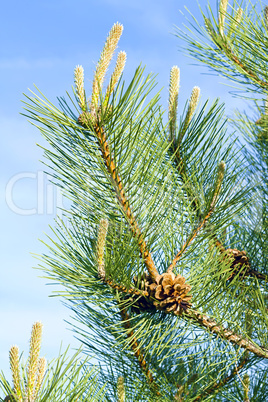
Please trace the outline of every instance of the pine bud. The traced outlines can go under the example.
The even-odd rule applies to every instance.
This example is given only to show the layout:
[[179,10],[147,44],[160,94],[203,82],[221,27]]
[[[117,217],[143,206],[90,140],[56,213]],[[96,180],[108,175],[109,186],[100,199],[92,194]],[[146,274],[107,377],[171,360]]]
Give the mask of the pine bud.
[[208,33],[211,37],[213,39],[217,38],[215,37],[217,36],[212,24],[210,20],[206,17],[204,17],[204,21],[206,29]]
[[237,10],[234,18],[236,22],[236,26],[238,26],[240,23],[242,19],[243,10],[240,6],[238,10]]
[[93,81],[93,85],[91,103],[91,110],[92,112],[96,111],[98,103],[100,90],[102,89],[103,84],[106,72],[110,63],[122,33],[123,29],[123,25],[117,23],[113,25],[113,26],[109,33],[103,49],[98,63],[96,69]]
[[33,395],[35,382],[37,372],[38,362],[41,345],[42,332],[42,328],[43,326],[41,322],[37,322],[33,324],[30,342],[30,346],[29,359],[27,375],[28,381],[28,396],[30,400]]
[[228,4],[228,0],[222,0],[220,1],[219,12],[219,32],[222,37],[224,36],[224,26],[226,13]]
[[34,402],[35,401],[37,397],[43,381],[45,373],[46,367],[46,359],[43,357],[39,359],[38,364],[38,368],[36,378],[35,388],[33,398]]
[[100,221],[98,233],[97,244],[97,252],[98,272],[99,276],[101,279],[105,279],[105,271],[104,254],[106,239],[108,228],[108,220],[106,219],[101,219]]
[[183,124],[179,134],[179,141],[180,143],[190,123],[197,106],[199,100],[200,94],[200,88],[197,86],[195,86],[192,91],[190,99],[189,104]]
[[195,86],[192,91],[191,98],[190,97],[189,112],[189,123],[197,106],[199,100],[200,94],[200,88],[196,86]]
[[125,402],[125,395],[124,378],[121,376],[119,376],[117,382],[117,388],[118,402]]
[[14,387],[14,391],[16,395],[18,402],[22,402],[22,393],[20,383],[21,385],[20,376],[19,357],[19,348],[16,346],[12,346],[9,353],[10,366],[11,370],[13,383]]
[[220,193],[223,180],[224,176],[225,170],[226,165],[224,161],[221,161],[218,167],[218,174],[217,176],[216,183],[212,200],[211,204],[210,209],[213,210],[215,206],[218,199]]
[[82,66],[76,66],[75,70],[74,71],[74,75],[75,87],[78,100],[80,108],[84,111],[86,111],[86,103],[84,87],[84,71]]
[[241,7],[237,9],[233,20],[230,26],[230,28],[228,34],[228,39],[230,39],[232,34],[234,33],[236,29],[239,25],[241,22],[243,13],[243,9]]
[[170,140],[174,139],[175,133],[176,121],[176,117],[178,101],[179,86],[180,80],[180,71],[178,67],[177,66],[173,66],[170,73],[169,95],[169,116],[168,114],[170,125]]
[[107,88],[106,93],[105,99],[106,101],[107,102],[110,95],[114,89],[121,76],[125,66],[126,60],[126,52],[122,51],[121,50],[118,54],[115,68],[110,80],[110,82]]
[[244,395],[244,402],[250,402],[248,394],[249,392],[250,378],[248,374],[245,374],[243,378]]

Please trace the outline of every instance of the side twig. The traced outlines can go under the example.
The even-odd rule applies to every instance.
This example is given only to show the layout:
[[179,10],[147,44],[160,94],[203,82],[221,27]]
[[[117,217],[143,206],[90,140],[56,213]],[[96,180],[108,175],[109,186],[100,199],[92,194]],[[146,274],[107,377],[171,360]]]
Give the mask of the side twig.
[[108,171],[113,181],[114,186],[116,193],[117,198],[125,213],[129,223],[131,229],[134,236],[138,239],[138,243],[140,248],[140,252],[150,276],[155,280],[159,274],[156,268],[150,252],[144,239],[141,231],[132,212],[124,190],[122,182],[114,161],[111,155],[109,147],[103,127],[99,127],[97,124],[94,129],[97,137],[102,155],[104,161]]
[[167,270],[167,272],[172,272],[177,263],[186,249],[192,242],[198,234],[203,227],[204,227],[207,222],[213,211],[211,209],[207,214],[203,220],[199,225],[192,233],[188,239],[186,240],[181,249],[175,257],[170,265]]
[[267,89],[268,85],[268,83],[260,79],[257,74],[252,71],[251,69],[244,65],[240,59],[236,56],[224,38],[224,37],[217,35],[217,34],[213,27],[211,22],[208,18],[204,18],[206,28],[212,39],[212,40],[219,50],[225,53],[226,57],[230,59],[229,60],[235,64],[249,77],[257,84],[262,88],[263,88]]
[[118,290],[123,293],[127,293],[127,294],[140,296],[147,297],[149,296],[149,293],[147,291],[135,289],[136,288],[128,288],[123,285],[119,284],[108,278],[102,278],[103,282],[105,282],[112,288]]

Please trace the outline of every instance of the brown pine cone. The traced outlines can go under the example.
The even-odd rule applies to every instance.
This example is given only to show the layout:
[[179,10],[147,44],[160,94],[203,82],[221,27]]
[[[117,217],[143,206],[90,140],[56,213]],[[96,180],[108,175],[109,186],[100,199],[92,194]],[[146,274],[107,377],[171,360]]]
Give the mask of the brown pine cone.
[[174,312],[174,314],[179,315],[186,311],[191,305],[190,301],[192,296],[187,295],[191,288],[188,284],[185,283],[185,278],[180,275],[175,276],[175,273],[165,273],[158,276],[158,277],[155,283],[148,274],[143,274],[139,280],[135,277],[133,279],[135,286],[141,290],[145,291],[146,297],[131,296],[131,300],[133,303],[131,307],[134,312],[155,310],[156,309],[168,312]]
[[[246,254],[247,254],[246,251],[240,251],[237,249],[230,249],[232,248],[225,250],[225,258],[229,260],[231,263],[230,269],[231,267],[232,272],[230,272],[230,277],[229,275],[228,280],[232,279],[240,272],[239,276],[244,277],[244,276],[249,274],[250,272],[250,263],[249,259]],[[244,268],[241,270],[242,266]]]
[[185,283],[185,278],[180,275],[175,276],[175,274],[171,272],[172,273],[165,273],[161,275],[156,279],[156,283],[151,285],[150,288],[152,297],[156,299],[153,303],[157,309],[166,311],[167,312],[172,312],[177,315],[181,315],[187,308],[191,306],[190,299],[191,301],[192,296],[187,294],[191,290],[191,286]]

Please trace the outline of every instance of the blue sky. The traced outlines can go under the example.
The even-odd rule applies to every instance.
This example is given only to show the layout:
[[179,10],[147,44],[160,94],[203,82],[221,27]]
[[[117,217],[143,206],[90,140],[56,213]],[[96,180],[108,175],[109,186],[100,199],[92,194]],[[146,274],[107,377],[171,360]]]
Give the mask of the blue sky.
[[[8,352],[11,345],[16,344],[27,354],[31,327],[35,321],[42,321],[44,325],[43,341],[41,354],[52,360],[58,353],[62,341],[64,346],[78,347],[80,343],[74,339],[71,327],[63,320],[69,320],[70,311],[61,304],[60,298],[51,298],[52,286],[45,286],[49,281],[38,277],[44,274],[32,268],[39,263],[30,253],[41,254],[47,251],[39,239],[45,239],[45,233],[49,233],[48,225],[52,225],[60,199],[42,171],[42,151],[35,143],[45,144],[40,133],[21,116],[23,93],[28,93],[28,88],[34,89],[34,83],[53,102],[73,86],[73,70],[78,63],[85,68],[85,81],[90,89],[94,68],[107,35],[113,23],[118,21],[124,25],[124,31],[118,49],[127,51],[126,79],[130,79],[135,69],[141,62],[147,66],[147,72],[158,73],[159,88],[163,87],[163,106],[167,105],[167,91],[170,67],[177,64],[181,70],[180,104],[182,108],[194,85],[200,86],[203,100],[219,97],[228,102],[227,113],[238,103],[228,93],[228,89],[219,83],[224,80],[216,76],[210,77],[201,73],[207,72],[205,67],[191,66],[193,62],[177,49],[181,42],[174,35],[174,25],[181,27],[185,21],[185,4],[200,21],[200,14],[196,1],[176,0],[110,0],[86,1],[82,0],[20,1],[3,2],[1,11],[2,19],[0,28],[1,34],[0,74],[1,88],[0,102],[1,160],[1,232],[0,331],[0,368],[9,376]],[[200,0],[201,6],[206,6],[206,0]]]

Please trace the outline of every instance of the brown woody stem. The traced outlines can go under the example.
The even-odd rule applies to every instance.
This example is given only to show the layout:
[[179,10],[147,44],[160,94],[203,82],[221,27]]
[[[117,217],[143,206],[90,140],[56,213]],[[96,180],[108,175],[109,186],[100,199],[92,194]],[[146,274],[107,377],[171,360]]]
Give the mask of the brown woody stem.
[[[208,331],[216,335],[222,339],[242,348],[246,349],[247,351],[251,352],[260,357],[268,359],[268,349],[263,347],[257,346],[251,341],[243,338],[241,335],[237,334],[231,330],[222,326],[222,325],[211,319],[204,314],[197,311],[193,309],[189,309],[181,316],[190,320],[199,326],[203,327]],[[123,286],[115,284],[112,281],[108,280],[106,282],[112,287],[126,293],[135,294],[150,297],[145,294],[145,292],[131,288],[127,290],[127,288]],[[125,318],[124,321],[129,320],[129,317],[125,309],[120,308],[121,317],[123,314]],[[129,322],[124,323],[125,328],[130,328]],[[137,356],[141,356],[141,352],[139,352]],[[129,336],[133,336],[133,332]]]
[[132,212],[124,190],[120,176],[118,172],[114,161],[111,155],[109,147],[103,127],[99,127],[99,125],[95,125],[94,130],[96,135],[98,139],[103,158],[109,173],[113,180],[114,187],[116,192],[116,196],[126,215],[133,234],[138,240],[141,256],[143,257],[147,270],[154,281],[159,274],[156,268],[150,252],[144,239],[140,229],[138,225]]
[[268,282],[268,275],[261,273],[253,269],[249,269],[249,272],[248,270],[249,275],[257,278],[258,279],[263,280],[267,282]]
[[240,335],[239,335],[217,323],[209,318],[204,314],[200,313],[197,311],[192,309],[188,309],[188,311],[184,313],[184,316],[195,322],[197,324],[205,328],[210,332],[216,335],[224,340],[226,340],[235,345],[245,349],[251,352],[260,357],[268,359],[268,349],[263,347],[257,346],[249,340],[245,339]]
[[123,285],[116,283],[113,280],[104,278],[106,279],[101,279],[108,284],[111,288],[116,289],[123,293],[131,294],[132,295],[136,295],[146,297],[150,296],[148,295],[150,294],[146,291],[136,289],[132,288],[128,288]]

